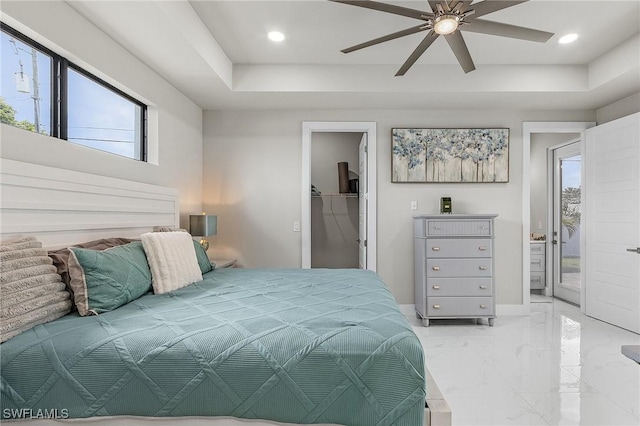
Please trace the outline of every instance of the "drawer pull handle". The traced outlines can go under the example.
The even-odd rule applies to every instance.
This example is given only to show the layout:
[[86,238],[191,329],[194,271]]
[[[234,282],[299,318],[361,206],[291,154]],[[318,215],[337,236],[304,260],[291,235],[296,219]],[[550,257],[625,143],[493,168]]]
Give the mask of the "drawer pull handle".
[[440,251],[440,248],[435,246],[431,248],[433,249],[431,250],[436,251]]
[[479,266],[479,269],[482,270],[487,270],[487,267],[485,266]]
[[482,289],[487,289],[487,286],[484,285],[480,285],[479,288]]
[[435,271],[439,271],[440,269],[440,267],[438,266],[434,266],[431,268]]
[[433,307],[435,309],[440,309],[440,305],[438,304],[434,304]]
[[486,251],[487,249],[487,247],[485,246],[480,246],[477,248],[481,251]]
[[438,285],[434,285],[431,287],[435,290],[439,290],[440,288],[440,286]]
[[480,308],[482,309],[486,309],[487,308],[486,304],[480,304]]

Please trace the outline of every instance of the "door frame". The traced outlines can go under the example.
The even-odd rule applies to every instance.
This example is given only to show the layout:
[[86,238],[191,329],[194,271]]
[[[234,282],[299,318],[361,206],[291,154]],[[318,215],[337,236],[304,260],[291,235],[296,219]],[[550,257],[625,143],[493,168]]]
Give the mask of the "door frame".
[[[530,197],[530,157],[531,135],[535,133],[581,133],[582,144],[585,143],[584,133],[587,129],[595,126],[597,122],[523,122],[522,141],[523,139],[522,150],[522,308],[509,309],[509,313],[514,312],[514,314],[526,314],[530,313],[530,218],[530,206],[531,202]],[[547,239],[547,252],[551,241]],[[584,303],[581,303],[581,310],[584,310]],[[583,242],[585,238],[585,234],[583,233]]]
[[334,133],[354,132],[367,134],[367,186],[368,190],[367,205],[367,269],[375,272],[377,268],[377,236],[376,232],[377,226],[377,149],[376,122],[311,122],[303,121],[302,126],[302,143],[301,230],[302,268],[311,269],[311,148],[312,134],[317,132]]
[[[547,224],[546,235],[550,236],[550,242],[552,242],[555,223],[557,213],[556,208],[557,201],[555,192],[556,188],[556,173],[561,172],[558,165],[555,161],[555,151],[573,144],[579,143],[581,159],[581,163],[585,143],[581,134],[581,137],[548,148],[547,155],[547,203],[548,207],[547,216]],[[559,265],[556,265],[556,257],[555,249],[552,244],[548,244],[549,251],[546,261],[546,282],[550,284],[545,287],[545,296],[555,297],[555,282],[557,274],[561,273]],[[584,243],[583,227],[581,220],[580,231],[580,244],[581,256],[583,255]],[[582,171],[583,163],[581,167],[581,187],[584,191],[584,174]],[[580,299],[579,306],[583,304],[583,290],[581,282],[580,293]],[[562,235],[559,235],[559,242],[561,243]],[[559,262],[563,261],[559,258]]]

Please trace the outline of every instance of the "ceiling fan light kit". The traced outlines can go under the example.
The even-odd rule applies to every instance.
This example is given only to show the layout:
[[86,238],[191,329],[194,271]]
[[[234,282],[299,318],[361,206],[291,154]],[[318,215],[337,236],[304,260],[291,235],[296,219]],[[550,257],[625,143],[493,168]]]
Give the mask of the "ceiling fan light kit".
[[507,24],[480,19],[483,16],[519,4],[529,0],[486,0],[472,4],[473,0],[428,0],[431,12],[408,8],[400,6],[368,0],[328,0],[333,2],[346,4],[421,20],[423,24],[377,38],[342,50],[343,53],[348,53],[388,41],[427,30],[426,35],[398,71],[395,76],[403,76],[439,36],[443,36],[449,45],[465,73],[475,70],[475,65],[471,57],[465,41],[462,35],[462,31],[494,35],[544,43],[552,37],[553,33]]
[[450,34],[454,32],[458,28],[460,19],[458,16],[451,14],[443,14],[435,18],[433,25],[433,29],[437,34],[444,35]]

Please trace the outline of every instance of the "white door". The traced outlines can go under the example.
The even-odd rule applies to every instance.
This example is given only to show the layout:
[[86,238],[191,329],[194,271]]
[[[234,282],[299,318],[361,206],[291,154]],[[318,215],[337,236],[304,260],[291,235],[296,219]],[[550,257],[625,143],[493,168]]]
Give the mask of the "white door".
[[359,190],[358,194],[359,200],[359,269],[367,269],[367,202],[368,198],[367,177],[367,133],[363,133],[359,146]]
[[581,248],[581,229],[580,225],[582,213],[581,202],[581,169],[582,165],[581,150],[581,144],[579,140],[569,144],[553,149],[554,166],[553,181],[554,194],[553,201],[553,237],[552,241],[553,271],[553,296],[580,306],[581,274],[580,268]]
[[585,262],[585,302],[588,315],[640,334],[640,120],[640,112],[629,116],[586,130],[585,173],[585,227],[586,239]]

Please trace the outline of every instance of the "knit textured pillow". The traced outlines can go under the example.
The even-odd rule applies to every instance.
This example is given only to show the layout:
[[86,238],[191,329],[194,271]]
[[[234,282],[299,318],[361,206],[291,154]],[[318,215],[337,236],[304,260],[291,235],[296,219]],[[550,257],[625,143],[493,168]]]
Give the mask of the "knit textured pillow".
[[183,232],[154,232],[142,234],[141,239],[151,272],[154,293],[160,294],[172,291],[186,286],[194,282],[202,281],[202,274],[197,259],[193,241],[189,233]]
[[21,237],[0,243],[0,342],[4,342],[10,338],[41,324],[52,321],[69,313],[71,306],[70,296],[61,280],[60,276],[57,272],[41,243],[33,237]]

